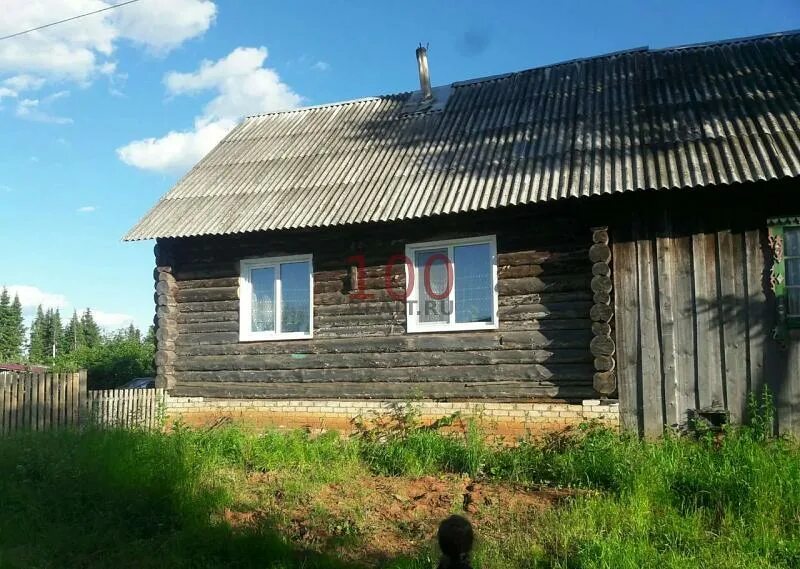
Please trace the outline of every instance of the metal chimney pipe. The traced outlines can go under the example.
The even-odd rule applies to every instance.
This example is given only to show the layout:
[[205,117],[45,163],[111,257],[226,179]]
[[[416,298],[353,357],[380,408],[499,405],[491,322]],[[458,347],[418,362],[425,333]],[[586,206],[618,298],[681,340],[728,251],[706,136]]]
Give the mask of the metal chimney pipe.
[[432,93],[428,64],[427,53],[427,47],[423,47],[421,44],[416,50],[416,54],[418,65],[420,87],[422,94],[422,100],[427,101],[433,98]]

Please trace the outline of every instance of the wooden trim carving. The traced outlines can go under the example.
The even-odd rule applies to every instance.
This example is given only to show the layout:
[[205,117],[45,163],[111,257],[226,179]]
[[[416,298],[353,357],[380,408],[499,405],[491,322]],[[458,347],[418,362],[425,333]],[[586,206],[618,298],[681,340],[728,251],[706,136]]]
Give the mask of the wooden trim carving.
[[768,230],[768,243],[771,253],[769,273],[769,286],[775,298],[776,306],[776,324],[772,331],[773,338],[785,349],[788,344],[788,330],[786,300],[783,231],[783,225],[769,225]]
[[155,245],[156,268],[154,272],[156,314],[154,321],[156,332],[157,347],[155,356],[156,372],[156,387],[169,389],[175,387],[175,365],[176,359],[175,344],[178,334],[178,326],[177,283],[173,273],[173,262],[167,244],[160,242]]
[[593,305],[590,311],[590,316],[593,322],[592,327],[593,337],[590,343],[590,350],[594,358],[594,368],[593,385],[596,392],[603,396],[608,396],[616,392],[615,351],[616,347],[612,335],[613,306],[612,299],[611,251],[607,227],[594,227],[592,231],[592,245],[589,251],[589,257],[592,262],[592,272],[591,289],[593,293]]

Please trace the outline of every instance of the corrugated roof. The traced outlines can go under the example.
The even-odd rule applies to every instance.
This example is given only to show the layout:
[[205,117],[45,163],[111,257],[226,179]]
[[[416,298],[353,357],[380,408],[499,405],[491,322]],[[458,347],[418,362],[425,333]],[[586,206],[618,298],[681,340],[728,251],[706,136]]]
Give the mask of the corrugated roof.
[[247,118],[185,176],[126,236],[126,240],[249,232],[406,219],[560,199],[652,189],[695,187],[800,176],[800,32],[663,50],[641,49],[455,84],[443,111],[411,114],[402,111],[412,92]]

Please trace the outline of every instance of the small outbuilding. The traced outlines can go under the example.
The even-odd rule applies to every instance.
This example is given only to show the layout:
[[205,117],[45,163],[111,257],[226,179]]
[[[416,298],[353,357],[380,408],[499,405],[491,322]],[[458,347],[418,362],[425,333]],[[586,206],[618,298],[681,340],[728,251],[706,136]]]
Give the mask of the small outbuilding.
[[667,49],[639,49],[431,88],[425,50],[418,50],[420,91],[248,117],[174,186],[126,236],[127,240],[156,239],[157,382],[186,408],[211,413],[247,408],[284,423],[343,418],[387,402],[417,398],[429,413],[478,406],[500,422],[550,426],[594,417],[619,418],[623,427],[658,435],[666,425],[682,425],[695,409],[726,408],[735,422],[745,419],[748,395],[768,387],[775,398],[779,430],[800,434],[800,33],[789,33]]

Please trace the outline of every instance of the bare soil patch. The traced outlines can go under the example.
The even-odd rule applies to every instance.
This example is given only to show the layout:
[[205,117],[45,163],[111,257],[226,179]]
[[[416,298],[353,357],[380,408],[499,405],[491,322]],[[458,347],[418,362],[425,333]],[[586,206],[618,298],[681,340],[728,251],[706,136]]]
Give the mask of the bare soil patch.
[[328,553],[334,553],[342,559],[374,565],[389,559],[415,554],[432,542],[440,520],[454,513],[465,515],[471,520],[480,538],[489,539],[500,537],[509,529],[532,523],[542,512],[575,495],[575,490],[525,487],[517,484],[477,481],[467,477],[449,475],[408,478],[361,475],[348,481],[321,485],[306,493],[295,494],[286,483],[292,478],[277,472],[252,474],[247,481],[248,492],[257,506],[239,511],[225,510],[225,518],[234,528],[250,528],[260,525],[268,525],[278,530],[298,546]]

